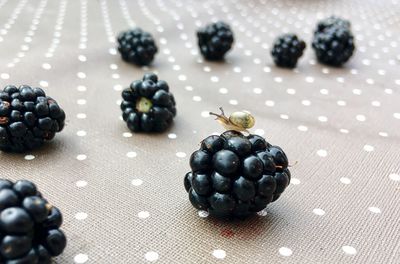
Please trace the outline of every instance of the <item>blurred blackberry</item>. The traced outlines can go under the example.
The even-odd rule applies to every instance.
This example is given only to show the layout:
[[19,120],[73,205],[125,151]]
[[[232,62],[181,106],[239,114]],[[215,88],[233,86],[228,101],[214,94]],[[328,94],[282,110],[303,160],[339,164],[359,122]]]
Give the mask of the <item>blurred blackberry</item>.
[[205,210],[214,216],[226,218],[243,218],[262,210],[271,202],[276,201],[288,185],[291,177],[288,167],[288,159],[281,148],[267,143],[264,138],[257,135],[245,136],[241,133],[236,131],[227,131],[219,136],[215,135],[210,136],[203,140],[200,149],[191,154],[190,161],[191,171],[186,174],[184,180],[185,189],[189,194],[189,198],[193,206],[199,210]]
[[118,49],[121,55],[123,60],[132,63],[139,65],[149,65],[153,61],[154,57],[158,50],[155,41],[150,33],[144,32],[141,28],[136,28],[131,30],[125,31],[120,33],[117,39],[118,43]]
[[223,60],[224,56],[231,48],[234,41],[233,33],[229,25],[225,23],[220,21],[220,22],[210,24],[202,28],[197,31],[198,43],[200,50],[201,54],[208,60]]
[[39,147],[47,140],[53,139],[56,133],[61,131],[64,127],[65,115],[64,111],[60,108],[56,101],[50,97],[46,96],[45,92],[39,88],[32,88],[24,84],[18,88],[12,85],[7,85],[0,94],[0,150],[10,152],[21,152]]
[[322,63],[334,66],[340,66],[349,60],[355,50],[354,39],[353,35],[349,28],[345,27],[336,26],[332,26],[327,28],[320,32],[316,32],[313,39],[312,46],[315,51],[318,61]]
[[63,232],[59,229],[62,223],[62,217],[61,213],[57,208],[50,205],[37,190],[36,186],[32,182],[24,180],[18,181],[14,183],[8,180],[0,179],[0,232],[1,236],[0,245],[0,263],[11,264],[21,263],[28,264],[48,264],[52,263],[51,258],[60,255],[66,246],[66,238]]
[[273,48],[271,54],[276,65],[281,67],[294,68],[296,65],[298,60],[303,54],[303,50],[305,49],[306,45],[304,41],[300,39],[294,34],[285,34],[280,36],[275,40]]
[[350,22],[349,21],[339,17],[333,16],[332,16],[318,22],[317,27],[317,28],[315,31],[315,33],[324,31],[326,29],[332,27],[337,27],[346,28],[350,30],[351,26]]
[[141,131],[148,132],[160,132],[164,131],[172,124],[173,118],[176,114],[175,100],[173,94],[169,92],[169,87],[166,82],[158,79],[157,74],[149,73],[144,75],[143,79],[131,83],[130,87],[125,89],[122,93],[123,100],[121,104],[121,108],[123,112],[123,119],[127,124],[128,128],[132,131],[137,132]]

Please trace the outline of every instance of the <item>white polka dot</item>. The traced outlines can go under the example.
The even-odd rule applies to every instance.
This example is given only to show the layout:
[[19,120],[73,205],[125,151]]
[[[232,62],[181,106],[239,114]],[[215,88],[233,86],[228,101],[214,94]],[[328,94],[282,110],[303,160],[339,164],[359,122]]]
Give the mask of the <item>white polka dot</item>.
[[193,99],[194,100],[192,101],[199,102],[202,100],[200,96],[193,96],[192,100]]
[[366,117],[363,115],[360,114],[356,116],[356,120],[362,122],[366,121]]
[[328,153],[326,150],[322,149],[321,149],[317,151],[317,155],[321,157],[325,157],[329,154]]
[[177,135],[173,133],[169,133],[171,134],[168,134],[168,138],[171,139],[176,139],[177,137]]
[[366,78],[366,83],[368,84],[372,84],[370,85],[374,84],[374,80],[369,78],[367,80]]
[[74,257],[74,262],[80,264],[85,263],[87,262],[89,258],[88,255],[84,254],[79,254]]
[[114,48],[110,48],[109,50],[109,54],[114,55],[118,54],[117,53],[116,49]]
[[337,105],[342,106],[346,106],[346,102],[342,100],[338,100],[337,103]]
[[181,70],[181,67],[178,65],[173,65],[173,70],[177,71]]
[[275,104],[275,102],[271,100],[267,100],[266,102],[265,100],[265,105],[271,107],[273,107]]
[[311,104],[312,103],[308,100],[302,100],[302,102],[301,103],[305,106],[310,106]]
[[274,80],[275,82],[279,83],[283,82],[283,79],[280,77],[275,77]]
[[123,137],[130,138],[128,137],[132,137],[132,133],[128,132],[124,132],[123,135]]
[[230,99],[232,100],[229,100],[229,104],[233,105],[237,105],[238,103],[238,101],[234,99]]
[[83,137],[87,135],[87,133],[88,132],[81,130],[76,133],[77,135],[78,136]]
[[285,114],[280,114],[280,118],[283,119],[287,120],[288,118],[289,120],[289,116]]
[[233,71],[237,73],[240,73],[241,72],[241,68],[239,67],[234,67]]
[[209,79],[213,82],[218,82],[219,80],[220,79],[216,76],[213,76]]
[[324,95],[328,95],[329,94],[329,90],[327,89],[320,89],[320,93]]
[[225,251],[220,249],[215,249],[217,250],[214,250],[212,254],[215,258],[220,259],[224,259],[226,257],[226,253]]
[[77,102],[77,104],[81,105],[85,105],[86,104],[86,100],[84,99],[78,99]]
[[381,210],[377,207],[369,207],[368,210],[373,213],[378,214],[382,213],[381,212]]
[[373,101],[372,100],[371,105],[375,107],[380,107],[381,105],[382,104],[378,101]]
[[201,114],[202,117],[206,118],[210,116],[209,111],[202,111]]
[[177,152],[176,155],[177,157],[182,158],[186,157],[186,153],[182,152]]
[[302,182],[300,180],[296,178],[292,178],[290,182],[290,183],[294,185],[298,185]]
[[76,182],[76,186],[80,188],[86,187],[88,184],[86,181],[80,180]]
[[342,249],[346,254],[350,255],[354,255],[358,252],[357,251],[354,247],[350,246],[343,246]]
[[226,88],[220,88],[219,91],[219,93],[223,94],[227,94],[228,93],[228,89]]
[[291,249],[286,247],[283,247],[279,248],[279,254],[286,257],[291,256],[293,253]]
[[340,182],[347,185],[347,184],[351,184],[351,180],[349,178],[345,177],[341,177],[340,180]]
[[125,155],[129,158],[133,158],[137,156],[137,153],[133,151],[129,152]]
[[114,73],[113,75],[112,73],[112,78],[115,79],[119,79],[120,77],[120,75],[116,73]]
[[253,91],[255,94],[261,94],[262,93],[262,89],[260,88],[254,88]]
[[325,116],[319,116],[318,119],[320,122],[327,122],[328,120],[329,119]]
[[179,75],[178,78],[180,81],[186,81],[187,79],[188,78],[184,75]]
[[321,216],[325,214],[325,211],[324,210],[319,208],[315,208],[314,210],[313,208],[313,213],[317,215]]
[[82,79],[86,78],[86,74],[82,72],[78,72],[77,75],[78,78]]
[[75,217],[77,220],[85,220],[88,216],[88,214],[83,212],[80,212],[76,214]]
[[399,119],[400,119],[400,113],[394,113],[393,116],[394,118]]
[[79,61],[84,62],[86,62],[87,58],[85,57],[87,56],[81,55],[78,56]]
[[35,156],[33,155],[26,155],[24,158],[24,159],[29,161],[30,160],[36,159],[35,158]]
[[269,67],[265,67],[264,66],[263,71],[267,73],[271,72],[271,68]]
[[344,83],[345,79],[342,77],[338,77],[336,78],[337,82],[342,83]]
[[349,132],[349,130],[345,129],[341,129],[339,130],[341,133],[348,134]]
[[51,69],[51,65],[48,63],[43,63],[42,66],[42,68],[46,70],[50,70]]
[[110,69],[114,70],[118,69],[118,65],[114,64],[110,64],[109,68],[110,66]]
[[354,89],[352,90],[353,94],[357,95],[361,95],[362,94],[362,90],[360,89]]
[[140,179],[133,179],[131,182],[131,184],[135,186],[139,186],[143,184],[143,181]]
[[389,178],[394,181],[400,181],[400,175],[395,173],[393,173],[389,175]]
[[306,82],[311,83],[315,82],[314,81],[314,78],[310,76],[309,76],[305,78]]
[[308,131],[308,127],[304,126],[305,125],[301,125],[297,127],[299,131],[305,132]]
[[244,77],[243,77],[242,81],[246,83],[252,82],[250,81],[252,80],[251,77],[247,76],[246,76]]
[[48,87],[49,85],[50,84],[46,81],[43,80],[39,82],[39,85],[43,87]]
[[327,74],[329,74],[330,70],[327,68],[322,68],[322,73]]
[[85,113],[78,113],[77,116],[78,119],[85,119],[87,117]]
[[137,214],[139,218],[144,219],[149,217],[150,215],[150,213],[146,211],[142,211]]
[[265,132],[263,129],[256,129],[254,133],[257,135],[262,136],[266,133]]
[[199,210],[198,213],[199,217],[204,218],[208,217],[209,215],[209,213],[208,212],[203,210]]
[[374,147],[370,145],[364,145],[363,149],[368,152],[370,152],[374,151]]
[[378,134],[383,137],[388,137],[388,133],[386,132],[379,132]]
[[87,90],[86,86],[80,85],[78,87],[77,85],[77,90],[81,92],[85,92]]
[[114,85],[113,88],[115,91],[121,91],[123,89],[122,85],[118,84],[116,85]]
[[86,160],[87,158],[88,157],[84,154],[81,154],[77,155],[76,159],[80,161]]
[[292,88],[289,88],[285,91],[289,94],[292,95],[296,94],[296,90]]
[[148,251],[145,255],[145,259],[148,261],[153,262],[158,260],[159,258],[159,254],[157,252],[151,251],[149,253]]
[[383,91],[387,94],[393,94],[393,90],[388,88],[387,88]]

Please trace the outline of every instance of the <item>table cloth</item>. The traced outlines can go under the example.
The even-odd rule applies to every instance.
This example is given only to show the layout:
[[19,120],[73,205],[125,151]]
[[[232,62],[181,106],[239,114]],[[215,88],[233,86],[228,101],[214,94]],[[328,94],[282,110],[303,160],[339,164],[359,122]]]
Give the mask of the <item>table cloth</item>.
[[[22,154],[0,153],[1,178],[27,179],[35,182],[51,203],[61,209],[64,215],[63,229],[68,237],[68,245],[63,254],[56,259],[57,263],[289,263],[400,263],[399,209],[400,187],[400,78],[399,74],[400,18],[400,0],[339,0],[335,1],[305,0],[298,1],[236,0],[202,1],[190,0],[0,0],[0,83],[3,88],[6,84],[41,86],[62,106],[67,115],[66,127],[54,140],[38,150]],[[291,183],[281,198],[259,214],[246,220],[229,222],[217,220],[192,208],[183,186],[183,177],[189,169],[189,157],[203,138],[215,132],[222,133],[224,129],[207,114],[222,105],[227,113],[239,110],[249,110],[256,119],[256,125],[251,131],[282,147],[293,165]],[[173,126],[164,134],[132,134],[120,117],[121,90],[150,70],[168,82],[176,98],[178,113]],[[311,46],[312,34],[318,21],[333,14],[351,20],[357,48],[352,59],[340,69],[318,64]],[[115,38],[119,32],[137,26],[152,33],[160,47],[154,63],[147,67],[139,67],[122,62],[116,48]],[[220,19],[230,24],[235,34],[235,46],[223,62],[206,62],[199,55],[195,32],[197,28]],[[296,69],[290,70],[274,67],[269,52],[275,36],[293,31],[307,42],[307,48]]]

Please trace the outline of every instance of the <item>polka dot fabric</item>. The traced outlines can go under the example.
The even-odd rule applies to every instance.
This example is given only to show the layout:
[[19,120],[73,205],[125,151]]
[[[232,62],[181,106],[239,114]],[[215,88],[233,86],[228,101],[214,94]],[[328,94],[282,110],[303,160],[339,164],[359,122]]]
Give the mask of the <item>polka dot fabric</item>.
[[[50,201],[62,211],[65,219],[63,227],[69,240],[66,251],[56,259],[58,263],[265,263],[266,259],[272,263],[400,263],[398,207],[400,184],[399,129],[400,125],[399,28],[399,0],[358,0],[320,1],[258,0],[250,1],[228,0],[215,1],[173,0],[136,1],[120,0],[58,0],[0,0],[0,85],[25,84],[42,87],[57,100],[67,114],[66,128],[53,141],[40,149],[19,155],[0,153],[2,177],[14,180],[25,178],[35,182]],[[190,153],[198,149],[201,139],[223,130],[207,112],[216,110],[222,105],[227,113],[241,109],[251,111],[257,120],[253,132],[282,147],[293,164],[291,185],[279,200],[249,220],[230,223],[217,221],[203,211],[196,212],[190,204],[183,186],[183,177],[188,170]],[[130,133],[120,117],[121,90],[150,70],[168,83],[176,98],[178,113],[173,125],[166,133],[151,135]],[[343,68],[331,68],[318,63],[309,45],[317,20],[336,14],[351,20],[357,48],[355,55]],[[122,62],[116,48],[116,36],[119,32],[138,25],[153,35],[159,47],[155,61],[147,67],[139,67]],[[195,30],[219,19],[231,24],[236,40],[224,63],[207,62],[199,55]],[[281,69],[274,66],[270,51],[275,36],[292,31],[307,42],[308,48],[294,70]]]

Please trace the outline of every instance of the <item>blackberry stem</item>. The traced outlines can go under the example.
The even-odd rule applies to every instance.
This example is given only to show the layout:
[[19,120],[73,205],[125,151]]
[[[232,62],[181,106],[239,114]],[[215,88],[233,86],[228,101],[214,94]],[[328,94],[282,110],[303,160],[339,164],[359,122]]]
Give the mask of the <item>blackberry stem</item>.
[[153,106],[151,101],[148,99],[144,97],[142,97],[137,101],[136,105],[136,109],[140,112],[144,113],[148,113],[152,107]]

